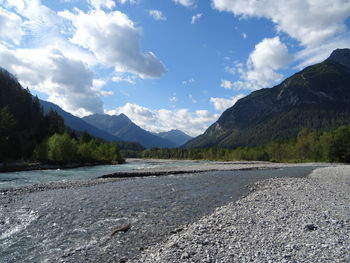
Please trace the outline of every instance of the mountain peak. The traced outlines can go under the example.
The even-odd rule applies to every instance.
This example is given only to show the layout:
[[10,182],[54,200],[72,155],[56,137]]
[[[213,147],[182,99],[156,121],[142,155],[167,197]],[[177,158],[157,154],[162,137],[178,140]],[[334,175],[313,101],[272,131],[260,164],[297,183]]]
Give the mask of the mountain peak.
[[328,59],[331,60],[335,61],[349,68],[350,68],[350,50],[349,48],[346,48],[342,49],[337,49],[333,51]]
[[269,89],[262,89],[254,92],[239,101],[221,115],[217,122],[207,129],[205,133],[187,143],[184,147],[213,147],[234,148],[238,147],[262,145],[272,141],[285,140],[295,137],[302,128],[322,131],[332,129],[342,125],[350,125],[350,49],[336,49],[326,61],[308,67],[290,77],[278,85]]
[[87,122],[94,126],[102,129],[111,134],[120,138],[125,141],[138,142],[147,148],[158,147],[176,147],[177,145],[168,140],[164,139],[152,134],[138,126],[129,119],[125,114],[113,115],[96,115],[96,114],[82,118]]
[[126,120],[131,121],[129,117],[123,113],[122,113],[118,115],[114,115],[120,118],[121,119],[122,119]]
[[157,134],[159,136],[170,141],[171,141],[179,146],[184,144],[191,139],[193,138],[191,137],[182,131],[177,129],[173,129],[166,132],[161,132]]

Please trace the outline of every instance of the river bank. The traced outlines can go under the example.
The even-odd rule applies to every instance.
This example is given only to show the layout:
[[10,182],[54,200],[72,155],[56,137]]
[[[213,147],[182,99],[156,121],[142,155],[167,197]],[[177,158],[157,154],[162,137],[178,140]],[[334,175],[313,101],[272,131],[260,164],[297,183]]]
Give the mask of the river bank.
[[350,262],[350,166],[344,166],[318,168],[306,178],[285,178],[271,179],[256,183],[251,187],[254,191],[246,197],[217,209],[211,215],[202,217],[199,221],[184,227],[182,231],[171,236],[166,242],[152,247],[145,251],[131,262],[237,262],[284,262],[288,263],[305,262]]
[[[77,181],[63,181],[32,185],[5,190],[0,190],[0,258],[8,262],[121,262],[138,256],[142,251],[164,242],[172,235],[181,231],[184,225],[194,223],[204,216],[213,213],[215,209],[236,200],[249,193],[247,186],[259,180],[278,177],[305,177],[316,167],[312,166],[287,167],[275,169],[246,169],[253,168],[252,164],[247,163],[235,165],[242,170],[234,170],[214,171],[165,176],[137,177],[126,179],[111,178],[105,179],[93,179]],[[151,167],[150,170],[164,169],[164,166],[151,165],[147,163],[135,167]],[[131,225],[129,231],[112,235],[115,231],[125,225]],[[185,163],[168,163],[173,169],[176,165],[182,169]],[[228,168],[234,164],[219,164]],[[193,163],[186,163],[189,167]],[[199,166],[205,165],[201,162]]]
[[66,169],[78,168],[83,167],[88,167],[100,165],[109,165],[114,163],[106,162],[86,162],[76,163],[60,164],[50,163],[30,162],[20,161],[18,162],[0,163],[0,173],[5,172],[15,172],[26,171],[45,170]]
[[[266,168],[268,169],[273,168],[287,167],[304,166],[320,166],[331,165],[327,163],[276,163],[264,161],[228,161],[224,162],[220,161],[190,160],[159,159],[153,159],[127,158],[124,163],[119,163],[119,165],[134,163],[145,163],[159,165],[169,164],[170,166],[166,167],[159,167],[142,170],[135,170],[130,173],[119,174],[117,173],[106,174],[101,178],[124,177],[149,176],[152,172],[156,175],[166,175],[173,172],[177,174],[184,173],[210,171],[229,170],[245,169]],[[51,163],[30,162],[24,161],[19,161],[17,162],[8,162],[0,163],[0,173],[11,172],[46,170],[67,169],[89,167],[103,165],[110,165],[116,163],[104,162],[83,162],[63,164]],[[177,166],[171,166],[172,163],[177,163],[175,162],[190,163],[193,165]],[[200,168],[198,164],[202,165]],[[196,163],[196,165],[192,164]]]
[[0,173],[0,193],[13,193],[17,194],[20,193],[70,188],[87,187],[102,183],[107,183],[122,179],[142,177],[148,177],[174,175],[183,175],[187,174],[223,171],[263,170],[299,167],[320,167],[334,165],[325,163],[295,163],[291,164],[254,161],[238,161],[224,162],[183,160],[179,161],[175,160],[147,159],[127,159],[126,163],[122,165],[90,165],[81,167],[80,165],[72,166],[39,166],[29,171],[10,172],[6,173]]
[[[100,178],[128,178],[137,177],[160,176],[173,175],[177,174],[200,173],[204,172],[227,171],[249,170],[253,170],[276,169],[290,167],[318,167],[335,165],[336,164],[322,163],[276,163],[264,161],[229,161],[225,162],[219,161],[204,161],[182,160],[180,161],[188,164],[181,166],[172,166],[171,164],[178,162],[176,160],[166,159],[130,159],[126,162],[143,162],[151,164],[161,165],[150,168],[137,170],[133,170],[120,172],[120,171],[98,177]],[[165,164],[169,164],[171,166],[162,166]]]

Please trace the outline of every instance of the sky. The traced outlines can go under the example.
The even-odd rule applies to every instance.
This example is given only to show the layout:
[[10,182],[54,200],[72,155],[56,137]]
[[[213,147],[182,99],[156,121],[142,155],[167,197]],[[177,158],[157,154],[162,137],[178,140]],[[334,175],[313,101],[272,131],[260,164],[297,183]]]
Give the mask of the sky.
[[67,111],[80,117],[96,113],[118,114],[124,113],[134,122],[149,131],[156,132],[179,129],[192,136],[200,135],[216,120],[224,110],[232,106],[239,99],[258,89],[274,87],[287,77],[309,65],[320,62],[327,58],[335,48],[350,48],[350,0],[258,0],[0,0],[0,65],[16,76],[22,85],[40,98],[57,104]]

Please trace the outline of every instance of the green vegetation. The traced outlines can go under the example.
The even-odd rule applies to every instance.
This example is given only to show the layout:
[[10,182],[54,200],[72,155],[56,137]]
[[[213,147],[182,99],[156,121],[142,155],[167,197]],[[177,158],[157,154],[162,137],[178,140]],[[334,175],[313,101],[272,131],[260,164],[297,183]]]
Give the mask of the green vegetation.
[[124,162],[119,151],[117,143],[108,143],[94,138],[86,133],[78,134],[74,131],[69,129],[64,125],[64,121],[56,112],[52,110],[45,115],[40,105],[38,98],[31,95],[28,89],[23,89],[14,76],[0,68],[0,162],[19,160],[33,160],[48,163],[64,164],[77,163],[120,163]]
[[31,95],[28,89],[23,89],[14,76],[0,68],[0,162],[6,160],[30,159],[36,145],[46,138],[55,133],[62,133],[65,129],[63,121],[55,112],[50,112],[46,115],[44,115],[40,106],[38,98]]
[[35,148],[33,158],[38,161],[49,163],[65,164],[66,163],[76,162],[93,163],[97,162],[102,163],[123,163],[124,159],[120,155],[118,147],[116,143],[108,143],[99,141],[84,134],[80,136],[78,140],[73,138],[66,132],[62,134],[55,134],[45,140]]
[[202,135],[188,142],[184,147],[191,148],[207,148],[212,147],[227,148],[234,148],[248,146],[253,147],[266,144],[272,141],[283,141],[297,136],[299,131],[303,128],[320,131],[325,131],[345,125],[350,125],[350,79],[349,68],[336,61],[329,59],[321,63],[306,68],[290,77],[275,87],[258,90],[243,98],[230,108],[225,111],[218,120]]
[[299,132],[297,137],[293,139],[285,141],[275,141],[259,147],[239,147],[234,149],[216,148],[194,148],[190,149],[186,148],[166,149],[154,148],[144,151],[143,157],[148,158],[173,159],[216,160],[226,161],[241,160],[273,161],[276,162],[308,162],[312,161],[319,162],[339,162],[350,163],[350,127],[343,126],[327,132],[317,132],[307,129],[303,129]]
[[141,158],[142,156],[142,152],[146,149],[141,144],[136,142],[118,141],[117,144],[121,154],[123,156],[126,158]]

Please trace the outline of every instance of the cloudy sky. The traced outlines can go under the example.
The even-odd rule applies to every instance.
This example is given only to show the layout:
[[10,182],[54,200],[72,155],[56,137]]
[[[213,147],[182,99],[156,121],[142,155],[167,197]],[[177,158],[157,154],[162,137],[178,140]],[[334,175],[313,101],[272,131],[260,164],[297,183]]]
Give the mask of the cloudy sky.
[[244,96],[255,90],[273,86],[285,78],[308,65],[322,61],[336,48],[350,47],[350,0],[259,0],[47,0],[0,0],[0,66],[15,74],[24,87],[28,87],[38,97],[56,103],[64,109],[78,116],[84,116],[92,113],[125,114],[142,127],[152,131],[163,131],[175,128],[182,130],[193,136],[200,134],[219,117],[222,112]]

